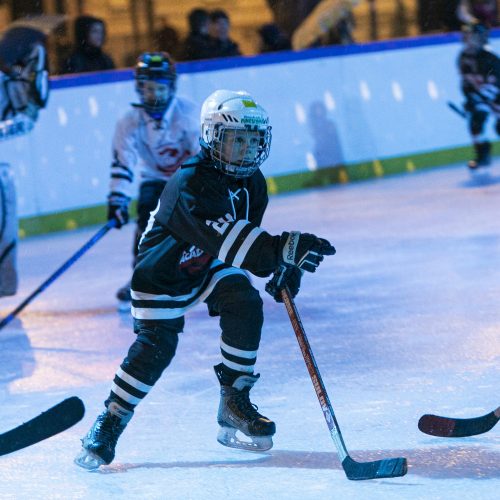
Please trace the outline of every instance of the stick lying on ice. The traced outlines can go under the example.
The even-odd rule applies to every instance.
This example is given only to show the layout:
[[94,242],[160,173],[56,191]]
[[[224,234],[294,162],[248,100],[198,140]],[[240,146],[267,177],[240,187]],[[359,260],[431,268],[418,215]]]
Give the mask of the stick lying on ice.
[[497,409],[485,415],[478,417],[462,419],[458,418],[452,418],[428,414],[423,415],[419,420],[418,424],[418,428],[423,432],[430,435],[442,437],[466,437],[481,434],[487,432],[493,428],[500,419],[500,406]]

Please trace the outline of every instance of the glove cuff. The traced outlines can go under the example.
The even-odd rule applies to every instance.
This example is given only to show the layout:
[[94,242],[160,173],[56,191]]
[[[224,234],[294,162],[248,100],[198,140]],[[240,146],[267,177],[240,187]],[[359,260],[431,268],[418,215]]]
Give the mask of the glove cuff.
[[290,233],[284,232],[281,237],[282,239],[286,239],[283,245],[282,250],[282,254],[281,256],[284,263],[296,266],[296,254],[297,248],[300,238],[301,233],[298,231],[291,231]]

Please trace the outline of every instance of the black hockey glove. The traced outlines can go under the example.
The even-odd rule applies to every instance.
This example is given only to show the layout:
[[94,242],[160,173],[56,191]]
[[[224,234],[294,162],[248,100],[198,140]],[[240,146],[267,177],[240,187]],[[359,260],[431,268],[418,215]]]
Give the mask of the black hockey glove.
[[113,193],[108,196],[108,214],[107,216],[108,220],[116,220],[116,228],[120,228],[124,225],[128,223],[129,219],[128,207],[130,199],[126,196],[121,194]]
[[273,277],[266,285],[265,290],[273,297],[275,301],[280,303],[283,302],[281,291],[287,286],[292,297],[294,298],[297,294],[300,288],[301,279],[303,272],[302,270],[295,266],[281,265],[274,273]]
[[336,252],[335,248],[326,240],[311,234],[292,231],[291,233],[283,232],[280,239],[281,260],[284,264],[296,266],[305,271],[314,272],[321,262],[325,255],[334,255]]

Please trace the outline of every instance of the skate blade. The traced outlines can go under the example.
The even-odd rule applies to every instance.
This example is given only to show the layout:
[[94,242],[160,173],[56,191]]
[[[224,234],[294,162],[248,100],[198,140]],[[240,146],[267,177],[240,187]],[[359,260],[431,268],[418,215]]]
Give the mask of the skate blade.
[[229,427],[220,427],[217,437],[217,441],[223,445],[232,448],[255,452],[259,452],[266,451],[272,448],[273,445],[272,436],[244,436],[249,440],[247,441],[240,440],[236,434],[239,430]]
[[105,465],[105,461],[90,451],[83,448],[80,453],[74,460],[75,464],[85,469],[90,471],[97,470],[101,465]]
[[118,312],[123,313],[130,313],[131,311],[131,302],[129,301],[119,301],[117,308]]

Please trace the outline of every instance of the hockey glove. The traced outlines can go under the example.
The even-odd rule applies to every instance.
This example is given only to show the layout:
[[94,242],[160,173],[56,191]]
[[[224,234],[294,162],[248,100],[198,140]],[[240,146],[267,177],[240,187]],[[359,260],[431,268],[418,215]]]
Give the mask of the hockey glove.
[[318,237],[312,234],[302,233],[296,231],[289,232],[283,232],[280,239],[281,260],[284,264],[296,266],[305,271],[310,272],[314,272],[321,262],[325,255],[334,255],[336,252],[335,248],[326,240]]
[[499,93],[499,88],[495,85],[490,83],[486,83],[479,86],[479,90],[478,91],[479,95],[483,98],[483,100],[489,103],[495,102]]
[[129,219],[128,207],[130,199],[126,196],[122,194],[116,193],[111,193],[108,197],[108,220],[116,220],[116,228],[120,228],[124,225],[128,223]]
[[295,266],[281,265],[274,273],[273,277],[266,285],[265,290],[273,297],[275,301],[280,303],[283,302],[281,291],[287,286],[292,297],[294,298],[297,294],[300,288],[301,279],[303,272],[302,270]]

